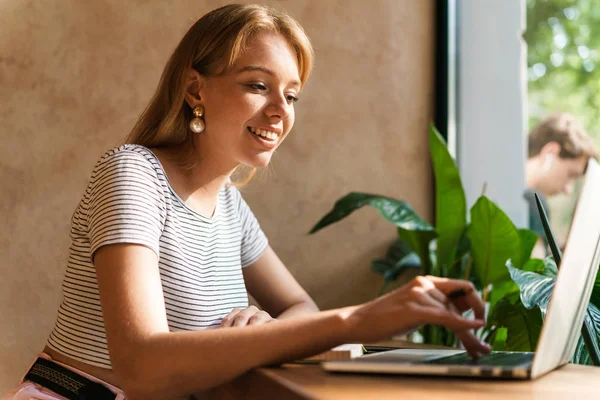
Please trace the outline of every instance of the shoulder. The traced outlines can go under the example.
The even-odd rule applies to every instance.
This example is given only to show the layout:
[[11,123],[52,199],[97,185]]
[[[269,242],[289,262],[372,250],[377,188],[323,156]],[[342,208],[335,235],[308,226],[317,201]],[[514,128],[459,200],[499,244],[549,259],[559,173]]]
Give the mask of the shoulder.
[[526,189],[523,194],[524,199],[528,202],[530,206],[536,209],[537,209],[536,201],[535,198],[536,193],[538,197],[543,206],[546,210],[547,212],[548,207],[548,203],[544,195],[531,189]]
[[534,201],[534,197],[535,193],[534,191],[530,189],[526,189],[523,193],[523,197],[529,202]]
[[126,144],[113,148],[105,152],[100,158],[97,163],[97,165],[112,163],[116,163],[129,161],[134,162],[141,162],[149,166],[153,166],[156,162],[156,158],[150,150],[143,146],[132,144]]
[[159,161],[149,149],[138,145],[126,144],[109,150],[102,155],[96,164],[91,175],[87,189],[88,193],[104,192],[110,189],[129,193],[138,191],[145,192],[159,193],[159,197],[166,197],[168,192],[168,183]]
[[132,144],[126,144],[121,146],[113,148],[104,153],[97,162],[94,168],[92,176],[101,175],[108,172],[129,173],[141,172],[156,178],[160,176],[159,171],[162,171],[160,164],[152,152],[147,148],[143,146]]

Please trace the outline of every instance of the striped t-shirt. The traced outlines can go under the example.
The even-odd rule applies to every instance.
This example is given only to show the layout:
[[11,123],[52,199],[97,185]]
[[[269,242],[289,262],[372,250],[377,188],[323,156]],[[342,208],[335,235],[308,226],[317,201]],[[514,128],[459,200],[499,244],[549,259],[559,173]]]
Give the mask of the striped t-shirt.
[[72,217],[70,236],[71,244],[63,287],[64,298],[59,308],[55,326],[48,339],[47,346],[78,361],[105,368],[111,368],[107,345],[95,270],[91,256],[101,246],[118,243],[131,243],[144,245],[156,252],[166,308],[168,324],[171,331],[204,329],[218,326],[222,318],[234,308],[248,307],[248,298],[241,268],[255,262],[266,249],[268,242],[256,219],[236,188],[228,185],[219,194],[214,216],[208,218],[188,208],[171,187],[159,161],[151,151],[143,146],[128,144],[107,152],[96,165],[86,190]]

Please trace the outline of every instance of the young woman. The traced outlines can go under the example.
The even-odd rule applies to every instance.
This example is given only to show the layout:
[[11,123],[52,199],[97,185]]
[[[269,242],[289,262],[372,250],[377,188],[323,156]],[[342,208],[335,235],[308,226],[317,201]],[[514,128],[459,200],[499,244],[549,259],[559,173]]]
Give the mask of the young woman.
[[[285,140],[294,123],[294,105],[309,75],[314,55],[310,43],[301,27],[290,16],[262,5],[230,5],[211,11],[192,26],[170,58],[154,97],[133,129],[125,145],[107,152],[97,163],[85,193],[72,218],[70,255],[63,286],[64,298],[46,347],[20,385],[4,398],[75,398],[85,392],[101,398],[158,399],[184,398],[216,386],[255,367],[306,357],[346,342],[371,342],[416,329],[423,324],[441,324],[453,330],[472,355],[490,351],[471,331],[484,325],[484,305],[469,282],[422,276],[395,291],[366,304],[320,312],[269,246],[265,235],[230,178],[239,165],[257,168],[267,166],[275,149]],[[248,307],[247,292],[265,308]],[[447,294],[462,289],[466,296],[451,300]],[[474,308],[476,319],[468,320],[460,314]]]

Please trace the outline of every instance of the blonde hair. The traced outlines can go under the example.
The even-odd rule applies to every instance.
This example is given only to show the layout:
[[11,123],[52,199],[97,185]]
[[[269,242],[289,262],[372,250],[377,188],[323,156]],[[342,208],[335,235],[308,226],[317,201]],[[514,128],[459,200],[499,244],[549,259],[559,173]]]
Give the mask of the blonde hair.
[[[183,98],[190,69],[194,69],[206,77],[227,74],[245,49],[249,40],[259,33],[275,32],[284,36],[296,53],[299,69],[300,79],[303,85],[308,79],[312,68],[314,53],[309,39],[298,22],[285,13],[263,5],[243,5],[233,4],[218,8],[201,17],[187,32],[171,56],[166,65],[155,93],[126,139],[126,143],[138,144],[148,147],[167,147],[191,142],[192,134],[188,127],[189,121],[193,118],[192,111]],[[251,171],[250,178],[255,173]]]
[[597,158],[598,154],[594,143],[581,124],[577,121],[572,114],[564,113],[554,113],[546,117],[533,127],[528,137],[528,154],[530,158],[539,154],[544,146],[550,142],[557,142],[561,149],[558,157],[571,159],[580,157],[591,158]]

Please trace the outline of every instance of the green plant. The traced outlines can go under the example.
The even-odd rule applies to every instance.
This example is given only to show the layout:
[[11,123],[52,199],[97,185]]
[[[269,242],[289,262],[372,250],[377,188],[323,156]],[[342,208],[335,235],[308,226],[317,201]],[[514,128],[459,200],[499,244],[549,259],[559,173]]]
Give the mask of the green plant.
[[[517,229],[507,215],[483,194],[471,208],[467,219],[465,195],[458,170],[439,133],[432,125],[429,132],[430,152],[434,171],[436,207],[435,226],[425,221],[407,202],[384,196],[364,193],[350,193],[336,202],[332,210],[313,227],[310,233],[314,233],[323,228],[342,219],[361,207],[368,205],[378,210],[381,215],[396,226],[398,238],[389,249],[385,257],[372,261],[372,269],[383,276],[384,283],[380,294],[407,269],[419,268],[422,274],[471,280],[487,302],[489,310],[486,327],[477,332],[482,339],[493,345],[494,350],[533,351],[536,347],[545,313],[558,270],[551,256],[544,260],[529,258],[537,240],[536,234],[526,229]],[[600,331],[600,272],[595,282],[585,320],[589,337],[579,338],[572,362],[583,364],[593,364],[586,346],[593,346],[599,355]],[[455,345],[455,337],[442,327],[426,326],[420,331],[425,343]]]
[[[513,267],[508,260],[507,267],[514,282],[518,285],[520,292],[518,299],[530,314],[541,314],[539,318],[539,325],[541,325],[541,316],[546,314],[547,309],[558,271],[553,257],[548,257],[544,261],[534,260],[537,264],[535,268],[530,268],[530,271],[522,270]],[[587,344],[583,334],[579,337],[574,356],[572,362],[580,364],[598,365],[597,355],[600,351],[598,344],[600,340],[600,275],[597,275],[590,302],[588,306],[584,322],[590,335],[587,339]],[[593,346],[595,354],[590,355],[587,346]],[[597,360],[591,359],[593,355]]]
[[[504,212],[483,194],[467,213],[466,199],[459,172],[439,132],[431,125],[429,132],[430,151],[435,179],[435,225],[429,224],[407,202],[380,195],[353,192],[338,200],[331,211],[314,226],[309,233],[314,233],[325,227],[342,219],[363,206],[373,206],[385,219],[396,225],[398,240],[390,248],[385,257],[373,261],[372,269],[384,277],[383,292],[388,284],[396,279],[409,268],[420,268],[422,274],[471,280],[489,305],[493,319],[478,333],[497,349],[522,350],[532,351],[539,334],[539,324],[531,322],[536,311],[527,309],[518,299],[518,286],[513,282],[505,263],[510,259],[514,267],[526,271],[541,267],[537,261],[528,262],[537,238],[536,234],[526,229],[518,229]],[[425,343],[455,345],[455,337],[442,327],[425,326],[421,332]],[[527,338],[521,338],[525,330]]]

